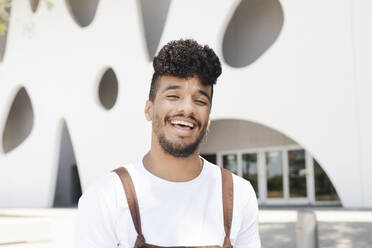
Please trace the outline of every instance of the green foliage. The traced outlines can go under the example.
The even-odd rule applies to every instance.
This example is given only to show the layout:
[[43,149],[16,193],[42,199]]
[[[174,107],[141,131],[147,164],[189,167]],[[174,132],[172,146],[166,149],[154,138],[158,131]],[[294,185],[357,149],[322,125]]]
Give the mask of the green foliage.
[[9,12],[11,4],[11,0],[0,0],[0,35],[4,35],[7,29],[7,25],[9,17]]
[[[12,2],[12,0],[0,0],[0,35],[4,35],[7,31],[7,29],[9,18],[10,10]],[[53,0],[41,0],[41,2],[45,2],[45,5],[46,3],[48,9],[50,10],[54,8],[54,5]]]
[[6,31],[6,25],[4,23],[0,22],[0,35],[4,35]]
[[54,3],[50,0],[43,0],[46,2],[48,10],[49,9],[50,10],[54,8]]

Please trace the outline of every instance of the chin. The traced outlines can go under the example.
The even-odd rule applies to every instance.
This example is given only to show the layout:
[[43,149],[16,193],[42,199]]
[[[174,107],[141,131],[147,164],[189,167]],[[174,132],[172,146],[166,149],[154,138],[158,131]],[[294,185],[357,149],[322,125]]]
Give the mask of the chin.
[[183,158],[188,157],[192,155],[197,151],[199,144],[199,142],[187,142],[189,143],[183,142],[172,142],[168,140],[163,137],[159,137],[159,143],[163,150],[163,151],[172,156],[177,157]]

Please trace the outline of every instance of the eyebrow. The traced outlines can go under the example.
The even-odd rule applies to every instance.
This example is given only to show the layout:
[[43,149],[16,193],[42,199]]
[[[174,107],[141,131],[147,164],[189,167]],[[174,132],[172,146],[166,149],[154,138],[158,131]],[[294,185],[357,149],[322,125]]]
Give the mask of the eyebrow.
[[[180,85],[170,85],[162,91],[163,93],[169,90],[178,89],[182,88],[181,87]],[[203,90],[199,90],[198,92],[203,95],[207,97],[209,101],[210,102],[211,102],[211,98],[207,92]]]
[[199,93],[207,97],[209,101],[210,103],[211,101],[211,99],[209,95],[206,91],[202,90],[199,90]]
[[179,89],[182,87],[178,85],[171,85],[169,86],[162,91],[163,92],[165,92],[169,90],[175,89]]

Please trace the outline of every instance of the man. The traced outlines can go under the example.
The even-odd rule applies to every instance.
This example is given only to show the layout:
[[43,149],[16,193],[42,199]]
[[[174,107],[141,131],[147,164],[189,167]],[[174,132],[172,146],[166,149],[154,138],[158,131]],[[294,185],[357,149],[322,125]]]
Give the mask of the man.
[[169,43],[163,47],[153,62],[154,70],[149,97],[145,107],[145,117],[152,122],[152,139],[150,151],[136,162],[108,174],[86,191],[79,201],[77,240],[77,247],[101,248],[124,247],[128,248],[139,247],[203,247],[207,246],[214,247],[255,248],[260,247],[258,228],[258,210],[256,197],[253,188],[249,182],[224,170],[208,162],[199,156],[199,145],[208,129],[213,93],[213,86],[221,73],[221,67],[218,57],[208,46],[202,46],[193,40],[178,40]]

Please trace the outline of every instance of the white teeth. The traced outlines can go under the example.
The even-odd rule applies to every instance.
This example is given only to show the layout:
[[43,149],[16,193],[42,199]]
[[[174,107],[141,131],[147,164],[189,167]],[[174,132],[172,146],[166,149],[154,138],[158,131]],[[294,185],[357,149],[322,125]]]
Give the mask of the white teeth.
[[172,122],[171,120],[171,124],[175,125],[177,124],[187,126],[191,128],[192,128],[195,126],[191,123],[178,120],[173,120]]

